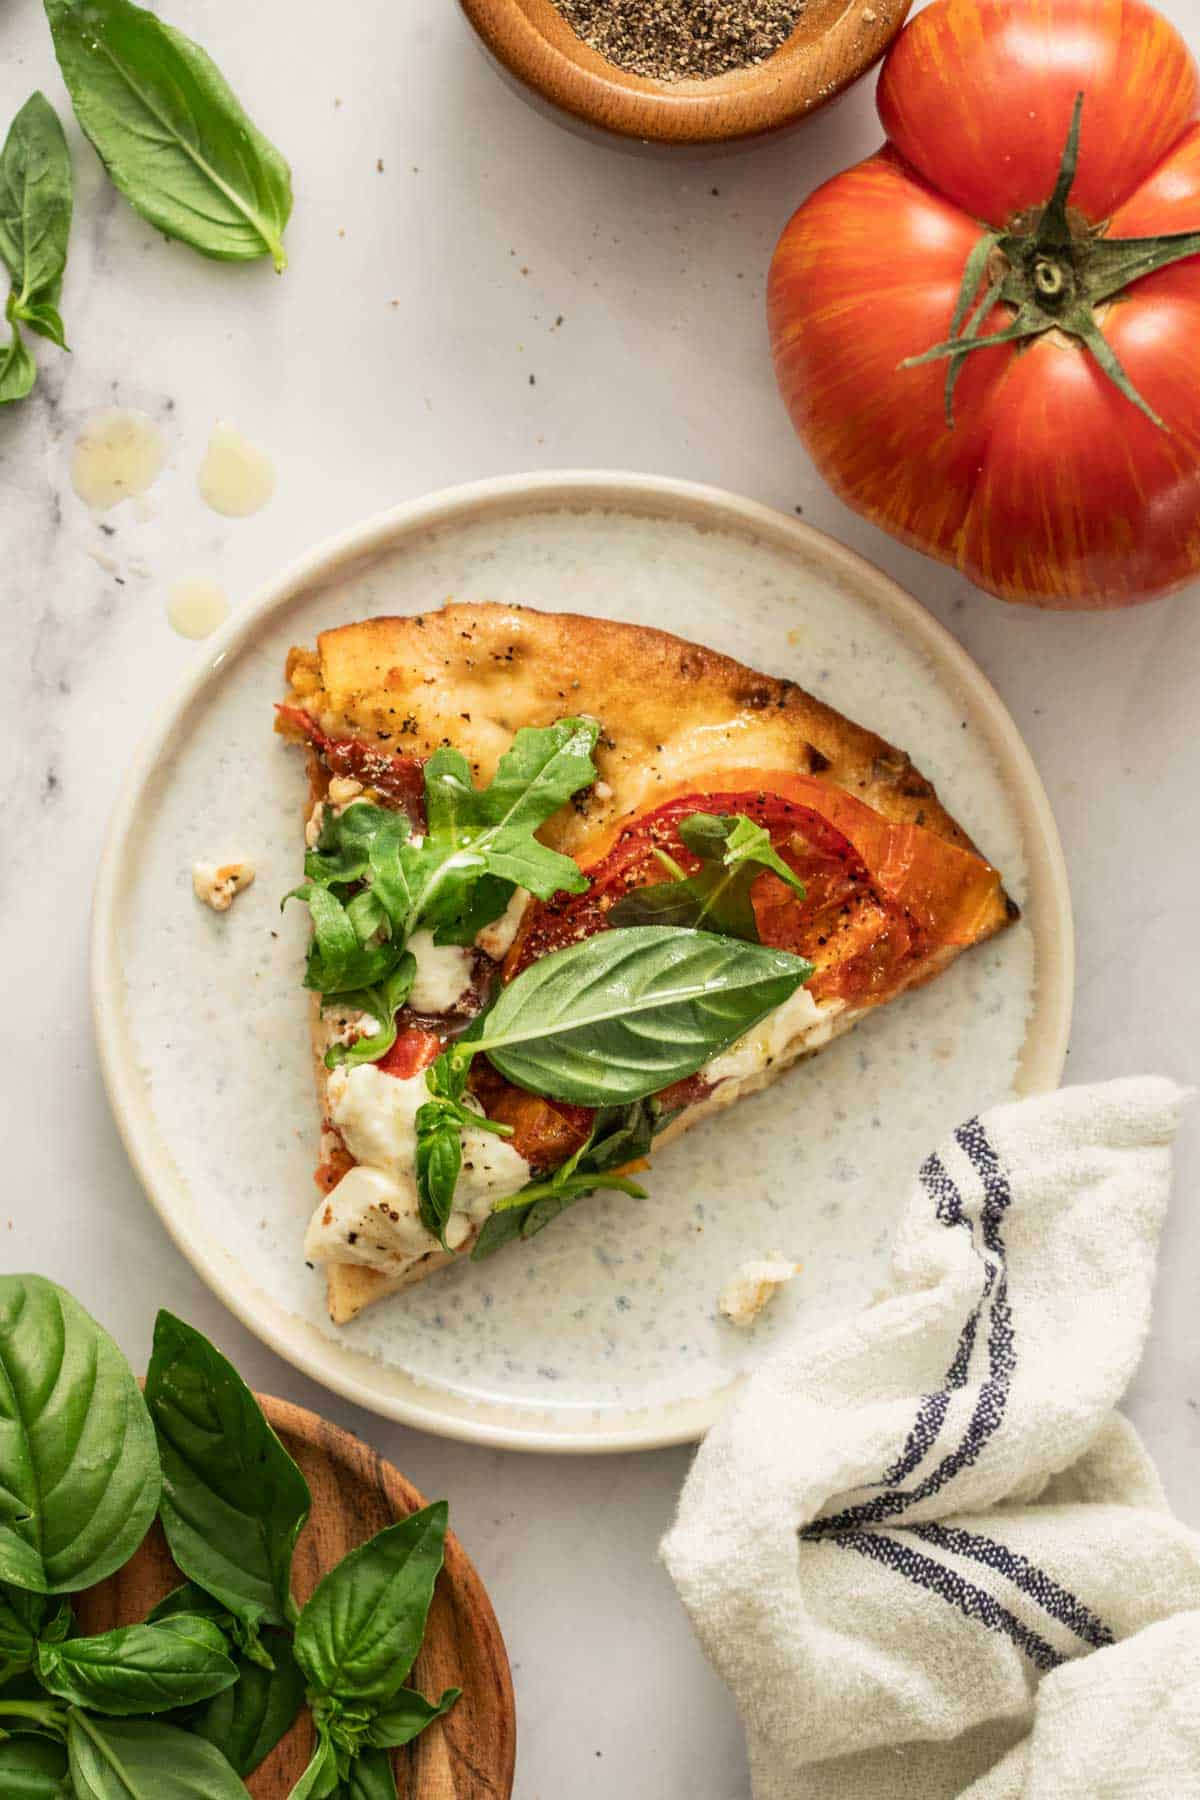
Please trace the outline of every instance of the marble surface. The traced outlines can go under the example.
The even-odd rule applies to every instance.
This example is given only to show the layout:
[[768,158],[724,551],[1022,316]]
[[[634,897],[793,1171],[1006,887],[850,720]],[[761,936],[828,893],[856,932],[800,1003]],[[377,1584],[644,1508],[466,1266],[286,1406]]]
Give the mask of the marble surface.
[[[235,1324],[180,1260],[140,1193],[112,1127],[95,1064],[87,1006],[87,896],[110,801],[144,723],[196,649],[167,625],[167,591],[182,579],[216,579],[238,601],[299,550],[366,513],[429,488],[496,472],[581,465],[641,468],[719,483],[802,515],[880,562],[958,634],[1004,694],[1042,769],[1063,833],[1077,909],[1081,963],[1069,1080],[1154,1068],[1194,1080],[1200,1031],[1194,897],[1200,613],[1195,592],[1124,615],[1078,620],[1003,608],[851,516],[827,493],[793,440],[774,391],[761,310],[766,260],[791,207],[817,182],[876,143],[869,83],[793,138],[723,159],[665,160],[617,154],[574,138],[522,105],[483,62],[450,0],[362,1],[331,13],[313,0],[264,0],[236,10],[218,0],[174,0],[170,16],[208,46],[296,169],[297,204],[288,274],[208,263],[154,236],[109,189],[72,125],[79,207],[63,306],[74,356],[38,346],[44,372],[33,400],[0,416],[0,551],[5,631],[0,701],[11,769],[0,889],[7,935],[7,1194],[0,1208],[0,1268],[37,1268],[68,1284],[141,1362],[160,1303],[215,1334],[251,1380],[364,1432],[427,1492],[450,1496],[455,1522],[492,1592],[513,1658],[520,1714],[519,1800],[746,1799],[745,1759],[730,1702],[703,1662],[654,1552],[689,1460],[685,1450],[614,1459],[540,1460],[457,1446],[376,1422],[297,1377]],[[1181,1515],[1200,1525],[1200,1332],[1195,1305],[1200,1128],[1186,1123],[1152,1335],[1129,1402]],[[121,508],[106,536],[70,489],[69,450],[83,421],[112,403],[142,407],[167,429],[170,456],[144,517]],[[223,520],[200,502],[196,475],[213,423],[228,418],[275,459],[277,497],[251,520]],[[35,85],[67,111],[38,6],[26,4],[0,16],[0,111],[6,119]],[[1166,8],[1200,33],[1196,3]]]

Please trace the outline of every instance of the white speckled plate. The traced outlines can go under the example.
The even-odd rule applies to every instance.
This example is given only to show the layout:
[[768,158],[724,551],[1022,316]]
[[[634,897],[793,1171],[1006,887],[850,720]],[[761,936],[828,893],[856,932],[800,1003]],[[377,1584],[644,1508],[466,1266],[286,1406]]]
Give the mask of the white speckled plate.
[[[410,504],[355,530],[286,573],[216,638],[137,758],[117,808],[96,891],[93,955],[95,1020],[109,1093],[132,1160],[180,1248],[239,1317],[296,1366],[361,1404],[429,1430],[509,1447],[583,1451],[657,1445],[699,1437],[739,1376],[795,1325],[807,1329],[862,1303],[881,1279],[895,1215],[921,1157],[961,1117],[1009,1096],[1055,1085],[1065,1056],[1072,982],[1072,929],[1062,854],[1042,786],[1008,713],[957,643],[908,596],[864,561],[800,523],[724,493],[655,478],[569,473],[492,481]],[[480,1266],[461,1265],[337,1331],[324,1316],[324,1279],[302,1261],[317,1126],[300,971],[307,916],[277,903],[299,874],[302,760],[270,731],[285,651],[323,628],[374,614],[426,610],[449,596],[567,608],[664,626],[800,683],[911,752],[1023,902],[1024,923],[956,963],[940,980],[876,1015],[769,1090],[667,1147],[654,1163],[649,1201],[598,1195],[536,1239]],[[716,1293],[734,1265],[774,1251],[803,1262],[803,1271],[749,1334],[717,1318]],[[191,897],[191,862],[243,853],[257,861],[259,879],[227,915],[213,915]]]

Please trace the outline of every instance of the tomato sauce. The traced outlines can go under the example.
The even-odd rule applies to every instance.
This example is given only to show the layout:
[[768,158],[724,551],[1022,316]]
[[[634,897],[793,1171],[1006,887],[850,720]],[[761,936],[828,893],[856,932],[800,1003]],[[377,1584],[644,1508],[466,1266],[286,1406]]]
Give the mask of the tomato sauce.
[[424,764],[422,758],[386,752],[359,739],[330,739],[309,715],[300,708],[279,705],[276,710],[290,724],[302,732],[320,753],[331,775],[352,778],[374,789],[397,808],[407,813],[413,825],[424,828]]

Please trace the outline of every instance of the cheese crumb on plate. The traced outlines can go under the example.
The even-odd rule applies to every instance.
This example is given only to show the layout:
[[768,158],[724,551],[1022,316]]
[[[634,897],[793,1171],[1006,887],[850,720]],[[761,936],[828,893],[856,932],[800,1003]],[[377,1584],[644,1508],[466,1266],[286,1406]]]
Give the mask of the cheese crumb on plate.
[[196,897],[218,913],[228,911],[236,896],[251,884],[255,877],[255,866],[247,860],[238,860],[218,865],[210,862],[196,862],[193,866],[192,875],[193,887]]
[[765,1259],[747,1261],[725,1282],[719,1297],[719,1310],[728,1321],[739,1328],[749,1328],[782,1287],[799,1272],[801,1265],[775,1256]]

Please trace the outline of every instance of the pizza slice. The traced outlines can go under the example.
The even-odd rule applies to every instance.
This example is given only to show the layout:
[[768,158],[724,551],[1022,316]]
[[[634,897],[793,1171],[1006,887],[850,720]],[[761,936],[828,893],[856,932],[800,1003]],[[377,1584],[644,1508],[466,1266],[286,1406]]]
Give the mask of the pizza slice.
[[635,1192],[651,1148],[754,1090],[1018,917],[995,870],[981,857],[906,755],[787,682],[657,630],[576,615],[484,604],[451,604],[422,616],[375,619],[323,633],[315,650],[292,650],[276,728],[306,748],[310,786],[304,882],[295,892],[314,920],[307,970],[323,1127],[318,1206],[306,1237],[306,1257],[326,1266],[331,1316],[338,1322],[466,1255],[478,1258],[538,1232],[582,1196],[608,1186]]

